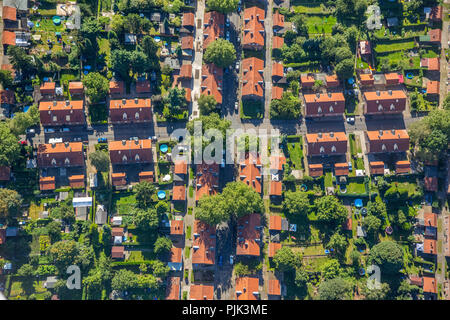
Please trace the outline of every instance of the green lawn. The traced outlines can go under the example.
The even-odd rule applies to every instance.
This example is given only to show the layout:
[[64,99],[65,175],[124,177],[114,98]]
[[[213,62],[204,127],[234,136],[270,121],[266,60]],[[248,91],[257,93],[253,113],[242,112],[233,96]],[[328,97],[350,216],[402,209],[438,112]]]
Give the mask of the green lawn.
[[318,16],[308,16],[306,20],[307,20],[308,32],[310,34],[321,34],[325,33],[330,35],[332,31],[332,27],[336,24],[337,20],[336,17],[330,15],[330,16],[326,17]]
[[287,139],[287,143],[289,158],[292,163],[292,169],[297,170],[303,170],[302,160],[303,156],[302,147],[302,138],[303,137],[299,136],[294,138],[289,138]]
[[189,239],[191,238],[191,226],[187,226],[186,234],[186,238]]
[[415,45],[414,41],[408,41],[404,42],[397,42],[391,43],[377,44],[374,50],[378,53],[389,52],[405,50],[414,49]]
[[325,178],[324,182],[325,188],[329,187],[333,187],[333,180],[332,173],[329,171],[325,173]]
[[356,142],[355,134],[354,133],[350,133],[349,136],[350,144],[350,148],[351,154],[352,156],[356,156],[357,153]]
[[11,289],[8,298],[13,299],[22,299],[27,297],[28,295],[35,294],[37,299],[39,300],[43,300],[43,294],[48,291],[46,290],[48,289],[43,288],[43,283],[46,282],[42,280],[40,281],[34,281],[33,285],[29,288],[25,288],[24,285],[23,281],[18,278],[14,278],[12,281],[11,285]]
[[89,111],[89,118],[92,124],[106,124],[108,121],[108,109],[106,105],[107,104],[96,104],[94,105],[90,105],[88,109]]
[[135,194],[130,192],[122,192],[118,193],[114,193],[112,197],[112,206],[113,212],[117,212],[120,215],[127,215],[131,214],[133,209],[134,209],[136,201]]
[[364,183],[362,183],[350,182],[350,183],[346,185],[347,190],[346,194],[362,194],[366,192]]

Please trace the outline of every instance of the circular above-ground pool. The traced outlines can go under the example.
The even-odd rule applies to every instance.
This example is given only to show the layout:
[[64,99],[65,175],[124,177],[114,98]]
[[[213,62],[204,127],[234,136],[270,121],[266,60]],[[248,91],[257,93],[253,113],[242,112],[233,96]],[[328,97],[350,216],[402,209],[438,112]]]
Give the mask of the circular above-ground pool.
[[367,214],[367,209],[366,208],[362,208],[361,211],[362,214],[365,215]]
[[411,79],[415,76],[411,73],[408,73],[405,75],[407,79]]
[[159,190],[161,191],[158,191],[157,195],[159,199],[165,199],[166,195],[165,191]]
[[53,16],[52,20],[55,25],[60,25],[61,23],[61,18],[58,16]]
[[355,207],[360,208],[364,205],[363,204],[362,199],[356,199],[354,203]]
[[350,85],[354,84],[355,81],[354,78],[350,78],[349,77],[348,82]]
[[160,144],[160,150],[162,153],[166,153],[168,150],[168,146],[166,144],[162,144],[161,146]]
[[365,269],[364,268],[360,268],[359,272],[360,276],[363,276],[365,273]]
[[300,188],[302,192],[303,191],[307,191],[307,186],[304,184],[302,184]]
[[386,233],[390,235],[393,233],[393,228],[391,226],[387,226],[385,230]]

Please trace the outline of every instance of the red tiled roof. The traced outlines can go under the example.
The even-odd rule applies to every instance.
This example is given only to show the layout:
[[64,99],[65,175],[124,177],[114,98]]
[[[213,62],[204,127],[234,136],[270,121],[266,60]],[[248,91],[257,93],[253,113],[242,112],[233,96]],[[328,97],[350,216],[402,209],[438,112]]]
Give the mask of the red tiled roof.
[[367,131],[366,136],[369,146],[368,151],[369,153],[380,152],[406,152],[409,148],[409,136],[406,130],[381,130],[379,131]]
[[181,66],[180,71],[180,77],[182,78],[186,78],[191,79],[192,77],[192,64],[185,64]]
[[215,258],[216,236],[215,238],[216,231],[215,227],[206,224],[196,219],[194,222],[193,232],[194,238],[192,248],[193,246],[192,261],[193,264],[200,264],[215,265]]
[[112,165],[113,164],[122,164],[145,163],[152,162],[153,160],[151,146],[151,139],[145,139],[143,140],[133,140],[113,141],[109,142],[109,152]]
[[122,227],[113,227],[111,230],[111,235],[114,237],[118,236],[120,237],[124,235],[124,228]]
[[438,188],[438,181],[437,177],[424,176],[424,186],[426,191],[437,192]]
[[384,174],[384,162],[380,161],[374,161],[369,163],[370,170],[370,174],[374,175],[377,174]]
[[281,48],[284,44],[284,38],[282,37],[277,36],[273,36],[272,41],[273,39],[272,45],[272,49],[281,49]]
[[399,174],[408,173],[411,171],[410,162],[408,161],[397,161],[396,164],[396,174]]
[[348,163],[336,163],[334,166],[335,177],[336,176],[347,176],[349,173],[349,167]]
[[437,226],[437,214],[430,212],[426,213],[424,213],[424,222],[425,226],[434,227],[436,228]]
[[174,185],[172,191],[172,200],[177,201],[185,201],[186,199],[186,187],[183,185]]
[[438,6],[432,7],[431,11],[429,16],[430,20],[435,21],[442,21],[443,9],[444,8],[440,5]]
[[270,157],[270,169],[272,170],[276,170],[280,171],[283,170],[283,166],[286,162],[286,157],[281,155],[274,155]]
[[197,202],[203,195],[213,195],[217,193],[217,189],[219,184],[219,166],[217,163],[209,164],[203,163],[197,165],[196,172],[196,181],[197,179],[196,187],[196,191],[195,195]]
[[259,280],[258,278],[250,277],[241,277],[236,279],[236,284],[235,288],[236,296],[236,300],[257,300],[259,297]]
[[194,48],[194,40],[193,36],[189,35],[186,35],[181,38],[181,49],[184,50],[193,50]]
[[181,278],[179,277],[168,277],[167,281],[166,294],[166,300],[180,300],[180,290],[181,286],[180,281],[181,283]]
[[120,173],[112,173],[111,175],[112,181],[112,185],[115,186],[122,186],[127,184],[126,179],[126,173],[122,172]]
[[269,219],[269,230],[273,230],[280,231],[282,230],[282,217],[278,215],[271,215]]
[[122,246],[113,246],[111,250],[111,257],[114,258],[118,258],[120,259],[124,257],[124,247]]
[[323,165],[321,164],[310,164],[309,167],[309,176],[314,177],[319,177],[323,175]]
[[366,105],[364,110],[365,114],[395,113],[400,113],[404,111],[406,107],[406,102],[407,98],[405,92],[401,90],[390,90],[386,91],[382,91],[364,92],[364,98],[366,102]]
[[53,94],[55,93],[56,83],[54,82],[43,82],[40,87],[40,90],[41,94]]
[[169,253],[169,262],[176,263],[181,263],[182,261],[182,248],[180,247],[172,247]]
[[421,59],[421,63],[420,61],[421,66],[426,68],[430,71],[439,71],[440,69],[440,62],[438,57],[434,57],[436,58],[425,58]]
[[409,277],[410,281],[411,286],[412,285],[416,285],[422,287],[423,285],[423,278],[418,276],[411,276]]
[[184,14],[183,12],[182,22],[182,26],[185,27],[194,27],[195,25],[195,16],[193,12],[185,12]]
[[68,89],[69,87],[69,92],[72,94],[80,94],[84,92],[84,86],[82,82],[80,81],[70,81],[69,84]]
[[280,181],[276,181],[272,180],[270,183],[270,191],[269,195],[272,196],[281,196],[282,194],[282,182]]
[[60,125],[80,125],[85,123],[84,105],[83,100],[68,100],[64,101],[40,101],[39,106],[40,120],[43,126]]
[[244,27],[243,25],[244,34],[242,44],[244,48],[252,48],[254,47],[259,48],[263,47],[265,42],[264,31],[265,31],[264,26],[265,13],[264,10],[255,6],[256,7],[246,8],[244,11]]
[[269,295],[273,295],[280,296],[281,294],[281,290],[280,281],[276,279],[271,279],[269,280],[268,289],[268,293]]
[[264,61],[254,57],[242,59],[243,80],[242,89],[242,96],[253,96],[263,98],[263,86],[264,80],[263,76],[264,68]]
[[260,254],[260,247],[259,242],[256,241],[258,238],[261,242],[261,231],[258,229],[261,225],[261,215],[257,213],[253,213],[240,218],[238,221],[238,231],[237,244],[236,255],[259,256]]
[[147,93],[151,92],[150,80],[141,80],[136,82],[136,92],[139,93]]
[[42,191],[53,190],[56,188],[55,183],[55,177],[51,176],[53,177],[41,177],[39,181],[40,189]]
[[39,167],[59,167],[80,166],[84,166],[84,162],[83,147],[81,142],[71,142],[69,143],[39,144],[38,148],[37,157]]
[[277,10],[273,15],[273,27],[276,28],[274,27],[280,28],[284,28],[284,15],[280,14]]
[[282,246],[281,243],[274,242],[270,242],[269,244],[268,251],[268,256],[269,258],[273,258],[278,250],[281,249]]
[[372,74],[359,74],[360,81],[362,85],[373,85],[374,83],[374,78]]
[[170,234],[173,235],[180,235],[184,234],[184,225],[183,220],[171,220],[170,223]]
[[436,279],[433,277],[425,277],[424,275],[423,280],[423,292],[426,293],[432,293],[437,294],[437,286]]
[[399,82],[399,74],[394,72],[395,73],[388,73],[384,74],[386,82],[386,84],[398,84]]
[[246,184],[251,187],[258,193],[262,193],[262,168],[261,159],[259,156],[252,153],[247,153],[245,160],[240,163],[239,168],[239,172],[240,180]]
[[2,17],[4,20],[17,21],[17,9],[14,7],[7,6],[3,6],[3,12]]
[[150,182],[154,182],[154,175],[153,171],[143,171],[139,173],[139,182],[147,181]]
[[124,84],[124,82],[122,81],[110,81],[109,84],[109,90],[110,94],[118,94],[123,95],[125,91]]
[[174,173],[177,174],[187,174],[187,162],[183,160],[177,160],[179,161],[174,161]]
[[423,252],[427,254],[431,254],[436,255],[437,253],[437,242],[436,240],[428,239],[424,239],[423,246]]
[[304,74],[300,76],[300,80],[301,80],[302,87],[306,88],[313,87],[314,83],[315,83],[315,79],[314,75],[310,74]]
[[201,94],[206,95],[210,95],[214,96],[218,104],[222,104],[222,91],[223,73],[223,69],[218,67],[213,64],[204,64],[202,68],[202,77],[201,90]]
[[342,92],[327,92],[329,93],[304,94],[305,104],[306,116],[339,115],[345,113],[345,98]]
[[307,145],[307,152],[308,156],[320,155],[325,154],[345,154],[347,151],[347,138],[345,132],[337,132],[333,133],[332,132],[328,133],[312,133],[306,135]]
[[213,300],[214,298],[214,286],[211,285],[193,284],[190,287],[190,295],[189,293],[190,300]]
[[430,37],[430,42],[440,43],[441,42],[442,30],[440,29],[431,29],[433,30],[429,30],[428,34]]
[[84,180],[85,176],[83,175],[73,175],[69,177],[69,183],[70,187],[75,189],[79,188],[83,188],[85,187],[85,183]]
[[3,30],[2,40],[2,44],[7,45],[16,45],[16,37],[15,33],[11,31]]
[[203,33],[204,37],[203,44],[203,48],[206,49],[210,43],[224,36],[224,23],[225,19],[223,14],[216,11],[208,11],[210,12],[205,12],[204,17],[204,26]]
[[440,82],[438,81],[428,81],[426,91],[427,94],[439,94],[440,88]]
[[284,75],[284,71],[283,64],[275,62],[273,63],[272,72],[272,77],[283,77]]
[[326,83],[327,87],[335,87],[339,86],[340,83],[338,78],[336,74],[332,74],[334,75],[326,76]]

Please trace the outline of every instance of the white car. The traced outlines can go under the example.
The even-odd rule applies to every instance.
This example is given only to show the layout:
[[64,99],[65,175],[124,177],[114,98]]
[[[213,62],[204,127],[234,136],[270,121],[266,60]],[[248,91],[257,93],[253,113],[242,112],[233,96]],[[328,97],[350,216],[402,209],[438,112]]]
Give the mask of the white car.
[[27,133],[30,134],[35,134],[35,129],[27,129]]
[[355,122],[355,118],[353,117],[347,117],[346,121],[348,122],[346,123],[350,123],[350,124]]
[[235,103],[235,111],[237,112],[239,109],[239,103],[237,100]]
[[237,60],[236,65],[235,67],[237,72],[238,70],[239,72],[240,64]]
[[44,131],[46,133],[53,133],[56,131],[52,128],[45,128]]

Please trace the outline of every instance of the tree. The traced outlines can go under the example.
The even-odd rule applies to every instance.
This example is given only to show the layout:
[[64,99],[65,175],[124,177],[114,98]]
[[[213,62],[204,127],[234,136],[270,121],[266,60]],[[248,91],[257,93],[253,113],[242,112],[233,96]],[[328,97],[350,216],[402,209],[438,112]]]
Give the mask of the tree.
[[341,273],[339,261],[335,259],[331,259],[326,262],[322,267],[321,273],[322,279],[327,280],[335,278]]
[[0,70],[0,84],[1,84],[3,88],[8,88],[12,86],[14,78],[13,80],[12,74],[10,70]]
[[129,270],[125,269],[119,269],[115,274],[111,282],[111,286],[113,290],[122,291],[128,290],[137,287],[138,283],[138,279],[136,274]]
[[229,213],[225,210],[224,205],[223,197],[218,194],[216,195],[208,196],[204,196],[199,199],[195,214],[196,218],[212,226],[214,226],[224,221],[228,221],[230,217]]
[[232,182],[227,184],[222,193],[224,200],[225,205],[224,209],[230,216],[234,215],[238,218],[242,217],[248,214],[255,213],[264,213],[264,204],[262,199],[260,195],[251,187],[242,182]]
[[223,137],[226,137],[226,132],[231,126],[231,120],[222,119],[217,113],[212,113],[208,115],[202,115],[198,118],[194,120],[188,121],[187,128],[192,137],[194,134],[194,125],[195,121],[200,121],[202,124],[202,135],[209,129],[216,129],[221,131]]
[[186,92],[184,88],[173,87],[169,89],[167,94],[163,98],[163,102],[164,108],[163,113],[165,117],[173,117],[180,113],[181,109],[183,109],[187,107]]
[[96,168],[97,172],[108,172],[110,167],[110,161],[109,156],[107,152],[101,150],[97,150],[89,154],[89,158],[92,165]]
[[32,105],[27,112],[16,112],[14,118],[9,121],[9,126],[12,134],[16,136],[22,135],[26,133],[26,129],[35,125],[38,125],[40,118],[38,109],[36,105]]
[[155,206],[156,211],[158,215],[159,216],[160,216],[165,213],[170,212],[170,208],[169,204],[165,201],[159,201]]
[[200,114],[203,115],[207,115],[213,112],[216,112],[217,102],[214,96],[210,95],[206,95],[202,94],[198,100],[198,105],[200,110]]
[[167,237],[158,237],[154,244],[154,252],[157,254],[166,253],[170,251],[173,245],[171,240]]
[[339,257],[344,257],[345,255],[346,250],[348,246],[348,242],[345,236],[341,235],[338,231],[331,236],[331,237],[329,241],[326,246],[327,249],[331,249],[335,250],[335,251]]
[[17,191],[4,188],[0,188],[0,218],[13,218],[18,214],[20,207],[22,203],[22,198]]
[[229,41],[222,38],[219,38],[208,45],[205,52],[204,57],[205,62],[209,63],[213,63],[217,66],[221,68],[226,68],[230,66],[236,59],[236,51],[233,44]]
[[135,74],[139,74],[144,72],[148,70],[148,68],[146,65],[148,59],[144,52],[138,51],[132,51],[130,55],[130,63],[131,69]]
[[11,131],[7,123],[0,123],[0,165],[4,165],[8,166],[15,162],[18,158],[20,154],[20,146],[15,135]]
[[336,197],[330,195],[326,195],[328,196],[321,197],[315,200],[315,205],[317,209],[317,217],[319,221],[336,225],[342,224],[346,219],[348,214],[347,210],[340,202]]
[[352,77],[354,73],[354,60],[352,59],[345,59],[337,63],[337,64],[335,69],[337,74],[340,79],[347,79]]
[[307,287],[307,286],[309,279],[308,273],[302,268],[298,268],[296,269],[295,278],[295,282],[296,286],[302,289],[308,288]]
[[272,99],[270,106],[270,112],[271,118],[282,119],[294,119],[298,118],[301,114],[301,107],[302,105],[299,98],[295,97],[292,93],[287,91],[288,92],[284,92],[281,99]]
[[17,274],[22,277],[33,277],[35,272],[35,270],[33,266],[29,264],[24,264],[18,269]]
[[390,241],[384,241],[377,244],[371,248],[369,256],[369,263],[377,265],[381,268],[382,272],[389,274],[394,274],[398,272],[403,266],[403,251],[401,247],[397,243]]
[[363,223],[364,228],[366,229],[369,234],[376,235],[379,230],[380,230],[381,226],[382,223],[380,219],[373,215],[369,215],[364,218]]
[[351,288],[349,284],[343,279],[339,277],[324,281],[320,284],[319,289],[319,300],[344,300],[349,299],[350,291],[351,293]]
[[207,0],[207,6],[209,10],[222,12],[223,13],[228,13],[236,11],[238,7],[239,0]]
[[422,289],[419,287],[415,285],[411,285],[408,280],[404,279],[400,284],[400,285],[397,290],[397,300],[412,300],[414,296],[416,296],[420,294],[422,294]]
[[137,279],[136,286],[140,288],[154,290],[158,288],[158,281],[154,275],[150,274],[147,274],[143,275],[137,275]]
[[159,69],[159,59],[157,53],[159,48],[158,44],[151,36],[147,35],[143,37],[141,45],[142,50],[145,54],[147,58],[147,64],[146,62],[147,69],[148,71],[155,70]]
[[122,49],[116,49],[111,52],[111,70],[116,72],[117,73],[124,79],[128,79],[130,75],[129,74],[130,70],[131,58],[131,54],[129,51]]
[[[369,201],[367,205],[367,209],[368,215],[373,215],[379,217],[385,216],[387,213],[386,204],[382,201],[381,197],[377,197],[375,200],[375,202]],[[377,184],[380,185],[380,182]],[[384,178],[383,181],[385,181]]]
[[86,75],[83,79],[83,84],[86,90],[86,94],[92,104],[97,103],[105,99],[108,93],[109,89],[109,81],[103,76],[97,72],[93,72]]
[[310,202],[307,193],[300,191],[289,191],[291,190],[285,192],[283,203],[282,203],[284,211],[288,215],[299,215],[306,216],[311,208]]
[[148,210],[139,209],[134,213],[133,220],[133,221],[137,228],[142,230],[145,231],[149,231],[153,230],[157,228],[159,223],[158,214],[157,215],[156,210],[152,209]]
[[450,110],[450,94],[448,94],[443,102],[443,108],[446,110]]
[[69,224],[75,222],[75,215],[74,208],[67,202],[61,202],[59,205],[51,209],[50,214],[52,218],[60,219]]
[[72,240],[66,241],[60,241],[53,244],[49,249],[49,256],[51,260],[58,269],[61,274],[66,274],[67,267],[71,265],[78,265],[83,270],[89,269],[92,264],[94,260],[94,253],[91,247],[87,247],[80,243],[78,243]]
[[362,289],[362,294],[365,298],[365,300],[386,300],[390,291],[390,287],[388,283],[382,283],[380,288],[376,288],[370,289],[365,284]]
[[163,278],[167,276],[167,275],[170,271],[170,269],[166,264],[159,260],[155,260],[153,264],[152,265],[152,272],[155,277]]
[[292,271],[301,266],[301,255],[297,253],[293,252],[291,248],[287,246],[283,246],[282,248],[277,251],[273,259],[273,261],[277,270],[283,272],[287,272]]
[[292,18],[292,22],[296,29],[298,35],[304,35],[308,34],[308,28],[306,16],[302,14],[297,14]]
[[337,63],[343,60],[347,59],[351,59],[353,56],[352,52],[351,51],[348,47],[339,47],[341,48],[337,48],[335,54],[335,60]]
[[152,201],[152,197],[156,194],[156,190],[155,186],[151,183],[147,181],[143,181],[134,186],[133,190],[136,196],[136,200],[138,208],[146,208],[150,207]]
[[9,60],[13,66],[15,70],[22,73],[26,75],[30,74],[36,71],[36,66],[33,60],[33,56],[27,54],[25,50],[21,47],[13,46],[8,46],[7,53]]

